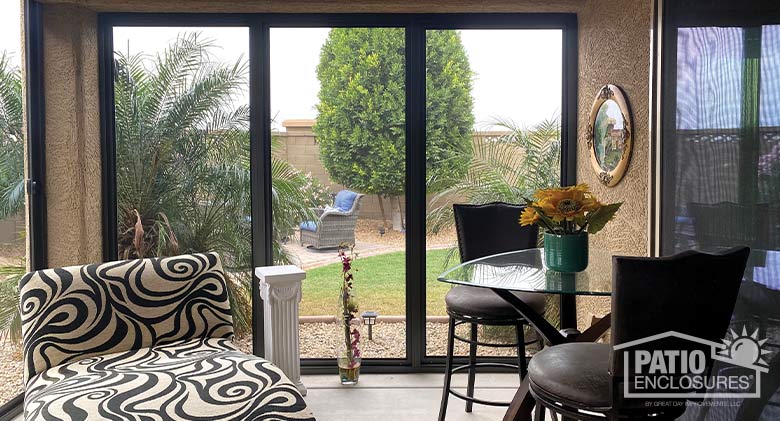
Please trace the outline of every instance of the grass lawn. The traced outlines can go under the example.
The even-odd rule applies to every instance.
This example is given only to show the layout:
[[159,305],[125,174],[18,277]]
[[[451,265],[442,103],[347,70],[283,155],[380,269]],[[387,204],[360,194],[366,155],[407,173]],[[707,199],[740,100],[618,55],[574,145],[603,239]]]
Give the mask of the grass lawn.
[[[354,264],[355,274],[354,291],[361,312],[365,310],[376,310],[381,315],[405,315],[405,252],[395,252],[365,258],[359,257]],[[303,282],[300,315],[337,315],[339,311],[338,297],[341,283],[341,263],[335,263],[307,271],[307,277]],[[446,315],[444,307],[444,296],[451,286],[435,280],[445,268],[445,263],[448,250],[432,250],[427,252],[426,265],[427,315]],[[450,265],[457,263],[457,258],[450,261]]]

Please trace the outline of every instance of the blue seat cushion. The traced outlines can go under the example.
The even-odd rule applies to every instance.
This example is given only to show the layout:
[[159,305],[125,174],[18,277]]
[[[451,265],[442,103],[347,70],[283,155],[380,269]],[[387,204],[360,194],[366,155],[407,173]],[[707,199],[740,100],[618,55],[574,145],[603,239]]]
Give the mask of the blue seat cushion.
[[309,231],[316,232],[317,228],[317,225],[315,221],[305,221],[300,224],[300,229]]
[[334,208],[341,212],[348,212],[352,207],[355,200],[358,194],[349,190],[341,190],[336,196],[334,200]]

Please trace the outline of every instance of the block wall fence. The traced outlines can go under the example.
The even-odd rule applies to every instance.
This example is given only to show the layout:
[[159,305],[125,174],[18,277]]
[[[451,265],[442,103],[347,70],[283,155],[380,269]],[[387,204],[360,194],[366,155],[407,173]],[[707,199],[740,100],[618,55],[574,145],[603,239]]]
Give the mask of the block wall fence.
[[[273,136],[280,140],[280,148],[274,151],[275,156],[288,162],[297,169],[305,173],[311,174],[324,184],[333,194],[346,187],[330,179],[328,172],[320,159],[318,142],[312,130],[315,120],[305,119],[295,119],[282,121],[283,131],[274,132]],[[362,202],[362,206],[359,219],[381,219],[381,212],[376,195],[366,195]],[[509,131],[488,131],[484,132],[474,132],[473,138],[474,142],[487,137],[494,137],[509,134]],[[388,219],[391,220],[390,201],[384,199],[384,204]],[[393,215],[397,216],[399,204],[394,199],[392,203]],[[405,206],[405,197],[400,196],[400,206]]]

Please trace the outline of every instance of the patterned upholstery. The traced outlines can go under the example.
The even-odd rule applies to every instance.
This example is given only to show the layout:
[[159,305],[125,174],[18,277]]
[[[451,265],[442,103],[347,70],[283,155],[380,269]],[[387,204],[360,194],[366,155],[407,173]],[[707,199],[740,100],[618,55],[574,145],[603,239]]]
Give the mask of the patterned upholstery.
[[240,353],[232,344],[233,328],[224,274],[218,256],[210,253],[158,259],[135,260],[38,271],[26,275],[20,283],[26,384],[25,415],[27,420],[50,419],[188,420],[203,419],[238,420],[273,419],[313,419],[301,396],[282,372],[264,359]]

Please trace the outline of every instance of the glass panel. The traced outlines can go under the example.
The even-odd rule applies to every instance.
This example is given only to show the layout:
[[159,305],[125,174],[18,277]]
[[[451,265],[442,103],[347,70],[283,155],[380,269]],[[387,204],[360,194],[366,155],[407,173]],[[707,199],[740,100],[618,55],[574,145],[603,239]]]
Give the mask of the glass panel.
[[248,28],[115,27],[114,34],[116,75],[114,89],[115,95],[117,218],[119,259],[214,251],[220,255],[227,275],[236,332],[236,342],[243,350],[251,352],[251,311],[249,290],[251,285],[251,218],[249,165],[248,48]]
[[[741,245],[751,246],[751,252],[732,318],[731,333],[726,335],[727,343],[739,338],[741,332],[748,332],[760,341],[762,357],[756,364],[765,365],[768,361],[772,366],[760,384],[770,384],[780,375],[777,371],[780,336],[778,301],[780,286],[780,121],[780,25],[746,27],[682,27],[677,29],[676,54],[671,63],[676,76],[672,80],[667,73],[664,83],[676,84],[676,102],[664,104],[668,116],[675,118],[675,124],[667,126],[663,134],[662,254],[671,254],[692,248],[713,251]],[[708,414],[712,419],[735,419],[739,405],[758,408],[756,414],[744,417],[759,419],[776,419],[780,413],[774,404],[765,405],[758,399],[723,399],[713,405]],[[718,373],[734,369],[718,364],[713,370]],[[724,393],[732,391],[721,387],[716,392]],[[777,402],[777,393],[769,400]]]
[[[435,280],[438,275],[459,262],[452,207],[454,203],[482,204],[497,201],[519,204],[536,189],[560,184],[560,116],[562,92],[562,32],[558,30],[428,30],[427,34],[426,115],[427,225],[426,327],[427,331],[426,354],[444,356],[446,349],[447,316],[444,299],[451,286]],[[480,332],[481,338],[490,341],[514,341],[514,329],[502,327],[490,327]],[[517,355],[512,348],[478,348],[478,355]],[[468,346],[460,342],[456,347],[456,354],[467,355]],[[467,325],[462,325],[460,335],[467,337]]]
[[765,26],[761,28],[713,27],[679,28],[677,42],[677,80],[676,131],[666,134],[670,146],[664,148],[665,162],[674,162],[665,169],[664,201],[670,205],[664,219],[663,253],[672,253],[691,248],[710,250],[741,244],[764,250],[779,249],[780,177],[780,134],[776,112],[780,99],[780,47],[778,26]]
[[370,310],[379,315],[370,337],[364,326],[360,347],[364,358],[406,358],[405,249],[405,86],[404,29],[395,28],[271,28],[271,103],[273,120],[274,258],[277,263],[292,262],[307,271],[300,307],[301,357],[306,358],[334,358],[342,348],[345,340],[339,299],[342,282],[342,268],[338,254],[339,244],[355,244],[353,293],[357,317]]
[[[12,319],[18,318],[18,312],[14,310],[18,303],[18,282],[26,270],[25,238],[24,145],[24,130],[22,116],[22,85],[20,68],[22,63],[20,24],[20,1],[8,1],[0,3],[0,272],[0,300],[3,304],[0,326],[7,327]],[[21,345],[21,325],[11,325],[0,332],[0,406],[23,392],[23,371]]]

